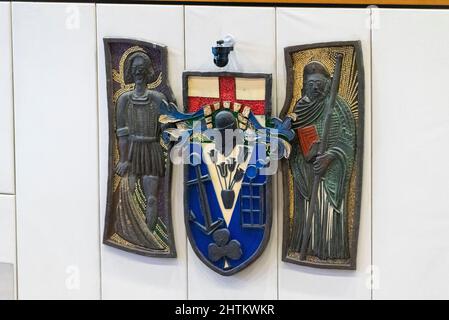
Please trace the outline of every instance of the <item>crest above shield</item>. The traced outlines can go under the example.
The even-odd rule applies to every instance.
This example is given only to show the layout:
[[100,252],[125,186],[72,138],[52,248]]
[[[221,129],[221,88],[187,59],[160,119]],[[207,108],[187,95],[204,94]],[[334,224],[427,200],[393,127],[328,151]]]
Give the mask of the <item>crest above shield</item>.
[[221,275],[231,275],[241,270],[257,259],[263,251],[269,238],[272,222],[271,177],[276,171],[277,160],[290,151],[288,140],[284,136],[289,136],[289,125],[271,117],[271,75],[223,72],[184,72],[183,77],[183,86],[185,114],[174,111],[163,119],[168,123],[176,123],[178,130],[171,130],[166,133],[177,138],[182,137],[179,149],[183,151],[183,157],[187,162],[184,166],[184,191],[185,222],[188,236],[193,249],[198,257],[210,268]]

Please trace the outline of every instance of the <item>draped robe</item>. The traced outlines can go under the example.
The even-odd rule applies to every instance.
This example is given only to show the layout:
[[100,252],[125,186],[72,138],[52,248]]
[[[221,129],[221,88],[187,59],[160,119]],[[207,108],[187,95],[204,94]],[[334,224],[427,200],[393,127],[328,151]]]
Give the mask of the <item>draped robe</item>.
[[[335,157],[323,175],[319,184],[316,211],[312,221],[311,236],[307,254],[315,256],[322,260],[331,259],[349,259],[347,204],[347,193],[355,159],[355,144],[356,138],[355,121],[349,106],[341,97],[337,96],[335,104],[332,111],[325,152]],[[294,181],[294,215],[289,247],[290,252],[299,252],[302,244],[307,215],[312,211],[309,209],[314,177],[313,160],[308,161],[301,146],[298,135],[293,143],[290,165]],[[297,102],[294,112],[298,118],[292,124],[293,129],[303,128],[309,126],[314,126],[318,135],[319,140],[322,140],[325,117],[325,108],[330,95],[311,101],[306,95]]]

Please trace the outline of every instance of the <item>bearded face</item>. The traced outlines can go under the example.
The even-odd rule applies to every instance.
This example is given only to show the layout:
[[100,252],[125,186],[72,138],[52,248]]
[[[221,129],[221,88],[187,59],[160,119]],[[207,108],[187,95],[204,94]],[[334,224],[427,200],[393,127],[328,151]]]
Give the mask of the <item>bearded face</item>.
[[329,80],[323,75],[318,73],[314,73],[314,74],[307,75],[304,82],[304,94],[312,101],[323,98],[325,96],[327,89]]

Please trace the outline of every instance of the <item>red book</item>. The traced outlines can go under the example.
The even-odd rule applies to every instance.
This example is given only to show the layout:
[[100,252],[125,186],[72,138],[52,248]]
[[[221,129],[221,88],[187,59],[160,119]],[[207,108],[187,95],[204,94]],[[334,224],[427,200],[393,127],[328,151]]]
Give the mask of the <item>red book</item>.
[[320,140],[316,127],[316,126],[312,125],[300,128],[297,129],[297,133],[302,151],[305,156],[307,156],[310,150],[312,145]]

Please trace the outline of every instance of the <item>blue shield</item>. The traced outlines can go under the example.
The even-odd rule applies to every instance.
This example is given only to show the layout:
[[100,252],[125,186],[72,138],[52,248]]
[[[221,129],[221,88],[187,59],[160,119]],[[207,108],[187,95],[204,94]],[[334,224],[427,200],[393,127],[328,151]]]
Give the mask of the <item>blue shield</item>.
[[269,238],[272,221],[272,171],[267,170],[274,161],[288,155],[290,146],[288,142],[292,134],[288,120],[283,124],[276,118],[271,118],[271,74],[213,73],[185,72],[183,76],[184,90],[184,114],[172,109],[163,120],[176,125],[176,129],[165,131],[180,141],[176,147],[182,155],[184,162],[184,177],[185,189],[184,194],[185,222],[189,240],[195,253],[208,267],[222,275],[231,275],[241,270],[257,259],[264,250]]

